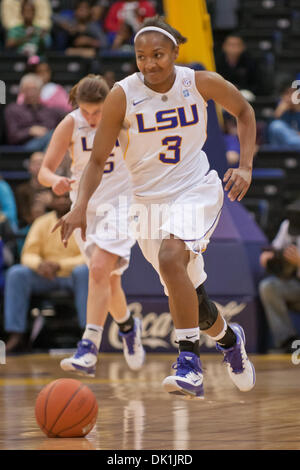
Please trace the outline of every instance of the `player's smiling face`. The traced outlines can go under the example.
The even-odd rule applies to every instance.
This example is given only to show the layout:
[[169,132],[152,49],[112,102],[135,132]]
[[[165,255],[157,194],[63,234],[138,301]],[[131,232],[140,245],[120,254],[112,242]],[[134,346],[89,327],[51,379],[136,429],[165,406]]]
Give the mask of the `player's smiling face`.
[[[178,54],[178,48],[173,45],[172,41],[159,32],[148,32],[140,35],[136,40],[135,47],[137,67],[144,76],[146,85],[147,84],[151,87],[155,87],[155,90],[159,92],[159,85],[166,85],[170,80],[170,84],[174,78],[174,63]],[[162,90],[163,92],[167,90]]]

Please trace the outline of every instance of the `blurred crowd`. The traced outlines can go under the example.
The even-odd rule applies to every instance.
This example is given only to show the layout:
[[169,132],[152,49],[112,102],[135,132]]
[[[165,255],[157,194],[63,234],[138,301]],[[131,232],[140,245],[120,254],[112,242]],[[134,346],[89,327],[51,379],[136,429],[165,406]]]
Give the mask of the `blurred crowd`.
[[89,57],[97,55],[102,49],[116,49],[132,45],[133,36],[145,18],[153,16],[160,11],[159,2],[152,0],[123,0],[119,1],[101,0],[78,0],[74,2],[65,2],[58,9],[51,6],[56,3],[49,0],[2,0],[1,4],[2,50],[17,52],[28,56],[35,55],[41,55],[48,50],[62,51],[70,55],[74,54]]

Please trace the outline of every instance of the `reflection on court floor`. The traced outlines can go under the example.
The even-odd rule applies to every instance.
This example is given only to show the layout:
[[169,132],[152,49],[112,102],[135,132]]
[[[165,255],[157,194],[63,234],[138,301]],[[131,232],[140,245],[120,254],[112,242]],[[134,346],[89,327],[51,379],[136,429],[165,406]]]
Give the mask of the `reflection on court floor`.
[[[220,355],[202,355],[205,381],[205,400],[184,400],[167,395],[161,388],[161,382],[170,372],[170,368],[177,356],[169,355],[148,354],[144,368],[139,373],[128,370],[122,354],[102,354],[95,379],[86,379],[65,373],[58,368],[61,357],[44,354],[8,357],[5,365],[0,365],[0,449],[65,449],[140,450],[144,449],[169,450],[222,449],[300,449],[299,378],[299,365],[293,365],[290,356],[251,356],[257,370],[257,384],[251,392],[243,393],[237,390],[230,380]],[[92,389],[98,400],[99,412],[96,426],[85,439],[50,439],[45,437],[36,424],[34,414],[35,399],[42,387],[54,379],[67,376],[78,378]]]

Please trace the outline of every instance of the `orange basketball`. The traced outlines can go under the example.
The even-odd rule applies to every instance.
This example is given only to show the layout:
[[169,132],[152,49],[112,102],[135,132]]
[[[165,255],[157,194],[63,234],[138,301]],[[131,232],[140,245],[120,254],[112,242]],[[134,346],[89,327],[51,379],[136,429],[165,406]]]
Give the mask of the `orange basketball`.
[[98,411],[98,405],[94,393],[85,385],[79,381],[74,379],[63,379],[54,380],[42,389],[37,398],[35,406],[35,414],[37,422],[42,431],[49,437],[82,437],[88,434],[92,429],[96,422]]

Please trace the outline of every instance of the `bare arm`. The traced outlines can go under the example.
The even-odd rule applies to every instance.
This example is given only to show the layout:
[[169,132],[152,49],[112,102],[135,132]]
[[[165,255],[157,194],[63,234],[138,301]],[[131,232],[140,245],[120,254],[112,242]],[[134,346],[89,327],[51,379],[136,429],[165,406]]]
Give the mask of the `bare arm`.
[[85,230],[86,226],[85,217],[86,210],[89,200],[101,182],[105,164],[115,144],[121,129],[124,120],[126,108],[126,98],[124,92],[120,87],[116,87],[108,95],[104,103],[101,121],[95,136],[90,159],[84,170],[80,180],[78,195],[74,208],[59,221],[55,226],[53,230],[61,226],[61,232],[62,240],[65,246],[74,229],[80,226],[83,240],[85,237]]
[[219,104],[237,119],[238,136],[240,143],[240,160],[238,169],[229,169],[224,176],[224,180],[227,184],[225,190],[231,189],[228,196],[232,201],[238,198],[239,202],[244,197],[250,185],[252,175],[253,157],[255,152],[256,130],[256,123],[253,109],[234,85],[224,79],[216,73],[212,72],[196,72],[196,84],[199,91],[206,101],[211,99]]
[[72,117],[68,115],[62,120],[56,128],[53,134],[45,155],[41,168],[38,175],[38,181],[43,185],[47,187],[52,187],[53,191],[58,195],[63,194],[71,189],[71,182],[74,182],[68,178],[60,176],[55,173],[62,161],[70,145],[74,127],[74,121]]

